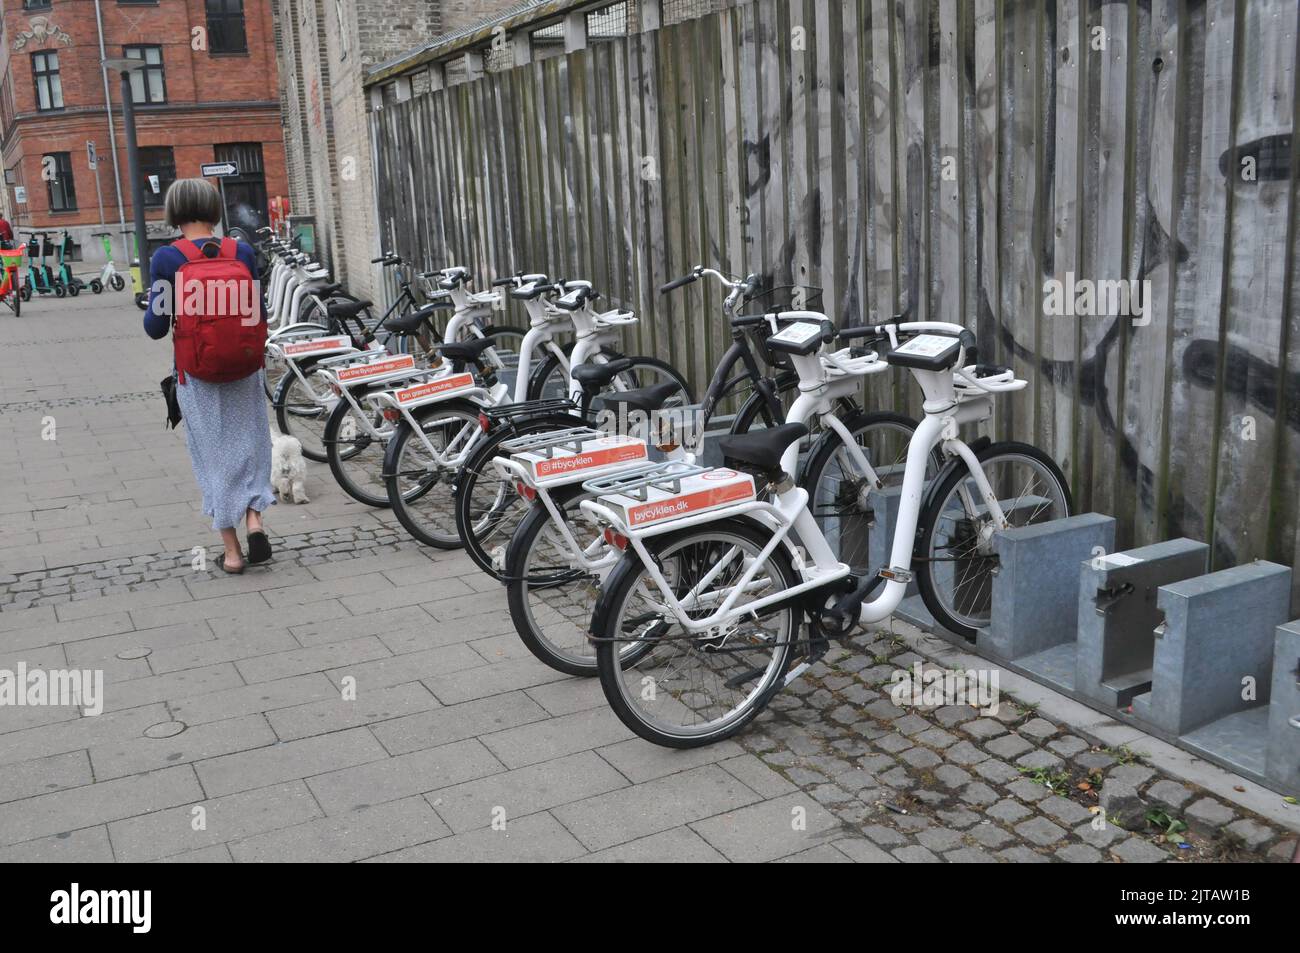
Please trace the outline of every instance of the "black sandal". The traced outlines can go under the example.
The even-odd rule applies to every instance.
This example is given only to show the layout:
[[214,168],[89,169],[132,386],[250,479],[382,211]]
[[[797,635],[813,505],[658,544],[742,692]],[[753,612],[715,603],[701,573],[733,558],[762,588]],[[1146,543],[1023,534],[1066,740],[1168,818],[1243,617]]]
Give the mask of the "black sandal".
[[223,552],[217,559],[216,564],[224,573],[236,575],[243,573],[247,564],[242,564],[237,568],[230,568],[226,566],[225,561],[226,554]]
[[265,532],[261,530],[249,533],[247,537],[248,545],[247,563],[252,564],[258,564],[270,560],[272,556],[272,548]]

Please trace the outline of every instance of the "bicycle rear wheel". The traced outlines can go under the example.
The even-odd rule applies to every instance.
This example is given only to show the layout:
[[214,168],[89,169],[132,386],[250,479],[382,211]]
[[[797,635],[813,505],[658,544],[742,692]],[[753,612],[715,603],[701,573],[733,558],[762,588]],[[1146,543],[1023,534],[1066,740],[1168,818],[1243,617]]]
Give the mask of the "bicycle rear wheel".
[[[749,615],[736,610],[719,630],[693,636],[680,626],[639,557],[629,550],[610,574],[593,620],[598,671],[606,698],[623,723],[641,737],[665,747],[693,748],[731,737],[757,716],[780,687],[794,654],[802,622],[800,608],[788,604]],[[693,593],[695,609],[685,605],[689,617],[708,617],[736,587],[747,566],[758,559],[771,533],[751,520],[729,519],[648,539],[647,545],[677,599],[684,600]],[[793,588],[799,578],[784,546],[778,546],[762,563],[735,605],[738,610],[757,599]],[[631,641],[644,647],[644,654],[627,667],[623,654]]]
[[[548,666],[572,676],[593,677],[597,675],[596,651],[587,636],[604,572],[586,570],[575,564],[569,542],[541,500],[533,502],[511,538],[505,562],[508,605],[518,635],[533,655]],[[593,547],[600,547],[611,568],[618,553],[603,546],[594,525],[579,517],[578,502],[589,497],[578,486],[551,493],[551,501],[563,518],[568,533],[589,558],[596,557]],[[624,645],[626,657],[640,650],[638,643]]]
[[[264,385],[266,395],[269,401],[274,401],[276,392],[285,374],[289,373],[287,360],[279,357],[274,358],[267,356],[264,362]],[[323,335],[328,333],[328,328],[323,325],[317,324],[310,326],[313,330],[317,330]]]
[[[295,374],[290,373],[282,378],[273,402],[276,413],[277,424],[281,433],[293,436],[299,440],[305,457],[316,462],[327,462],[328,457],[325,451],[324,432],[330,414],[337,401],[336,397],[324,405],[317,403]],[[313,372],[310,366],[303,366],[302,373],[309,378]]]
[[[327,420],[323,435],[323,440],[331,472],[342,489],[352,498],[368,506],[387,509],[390,505],[384,477],[384,463],[386,447],[382,435],[390,435],[394,427],[384,419],[380,411],[367,412],[364,421],[346,401],[340,400]],[[382,436],[372,436],[371,429]]]
[[523,436],[585,425],[585,420],[574,415],[548,414],[510,422],[489,433],[466,461],[455,477],[455,517],[457,531],[467,553],[478,567],[496,579],[501,580],[506,548],[520,521],[528,511],[529,502],[520,496],[511,482],[501,477],[491,463],[503,442]]
[[442,549],[458,549],[463,545],[456,526],[453,484],[459,467],[438,463],[438,456],[460,462],[482,436],[478,407],[468,401],[451,400],[420,407],[412,413],[420,427],[420,434],[404,419],[389,443],[383,467],[389,503],[402,526],[420,543]]
[[[920,517],[914,560],[917,564],[917,586],[933,618],[949,630],[973,642],[978,629],[988,625],[991,611],[992,578],[998,562],[992,546],[993,520],[967,467],[957,462],[941,476]],[[1026,526],[1070,516],[1073,505],[1066,479],[1056,462],[1044,452],[1026,443],[1006,442],[990,445],[977,455],[1000,505],[1012,526]]]

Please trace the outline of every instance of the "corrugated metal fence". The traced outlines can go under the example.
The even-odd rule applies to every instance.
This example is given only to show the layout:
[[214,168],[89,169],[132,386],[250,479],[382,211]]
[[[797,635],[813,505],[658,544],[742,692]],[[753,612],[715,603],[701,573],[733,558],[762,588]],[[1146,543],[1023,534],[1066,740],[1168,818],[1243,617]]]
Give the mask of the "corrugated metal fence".
[[[698,263],[824,289],[823,308],[845,324],[903,310],[974,327],[989,358],[1012,364],[1032,385],[999,409],[997,431],[1044,446],[1063,463],[1081,505],[1120,517],[1124,545],[1183,534],[1212,542],[1218,566],[1260,557],[1296,563],[1300,417],[1300,237],[1297,233],[1297,0],[1003,0],[777,2],[757,0],[646,31],[592,30],[582,50],[545,56],[376,109],[373,122],[385,243],[426,264],[463,263],[485,278],[523,268],[591,280],[610,298],[640,312],[642,321],[628,352],[655,353],[685,368],[701,386],[726,343],[715,290],[700,285],[664,298],[656,288]],[[1142,316],[1051,316],[1045,307],[1045,280],[1149,280]],[[914,390],[901,378],[879,384],[871,400],[916,411]]]

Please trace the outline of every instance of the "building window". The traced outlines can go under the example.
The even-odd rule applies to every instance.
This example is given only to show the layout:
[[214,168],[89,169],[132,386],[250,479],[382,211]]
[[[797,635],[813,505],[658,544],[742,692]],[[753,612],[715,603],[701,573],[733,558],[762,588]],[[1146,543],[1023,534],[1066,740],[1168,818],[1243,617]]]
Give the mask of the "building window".
[[23,0],[22,8],[26,11],[31,11],[49,9],[51,5],[51,0]]
[[166,102],[165,76],[162,55],[162,47],[157,45],[132,45],[123,47],[123,53],[127,58],[143,60],[145,67],[129,72],[133,104],[157,104]]
[[[174,156],[172,147],[141,147],[139,151],[139,159],[145,207],[161,207],[164,203],[166,191],[176,178]],[[154,175],[158,179],[158,187],[155,193],[151,179]]]
[[32,54],[32,59],[36,96],[37,111],[50,111],[64,108],[63,95],[59,71],[58,53],[46,51]]
[[52,174],[52,178],[47,178],[48,204],[50,212],[60,212],[75,211],[77,207],[75,189],[71,165],[71,155],[67,152],[46,154],[42,158],[42,178]]
[[340,47],[340,59],[345,59],[348,55],[350,44],[350,38],[348,29],[346,27],[345,16],[343,6],[343,0],[335,0],[335,11],[337,31]]
[[243,0],[206,0],[206,6],[209,46],[210,52],[215,54],[246,53],[247,49]]

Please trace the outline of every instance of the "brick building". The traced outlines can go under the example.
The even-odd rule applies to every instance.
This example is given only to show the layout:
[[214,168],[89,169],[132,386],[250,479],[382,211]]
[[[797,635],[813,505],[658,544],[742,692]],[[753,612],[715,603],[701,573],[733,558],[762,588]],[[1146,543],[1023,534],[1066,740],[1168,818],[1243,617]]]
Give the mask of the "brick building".
[[363,78],[365,70],[424,45],[436,37],[475,24],[501,10],[520,5],[520,0],[274,0],[285,139],[289,157],[288,176],[292,212],[314,217],[321,256],[331,262],[338,278],[358,295],[372,297],[379,293],[375,271],[368,261],[378,254],[375,188]]
[[[287,192],[271,0],[0,0],[0,154],[5,172],[3,210],[17,230],[68,230],[86,262],[103,261],[102,246],[93,233],[111,231],[116,261],[125,259],[120,222],[130,223],[133,216],[118,74],[106,77],[112,116],[107,107],[101,57],[140,57],[146,64],[132,79],[148,231],[152,247],[174,236],[162,222],[162,203],[167,186],[176,178],[199,176],[202,162],[234,160],[241,174],[225,181],[228,224],[265,224],[268,198]],[[99,161],[92,170],[86,142],[93,142]]]

